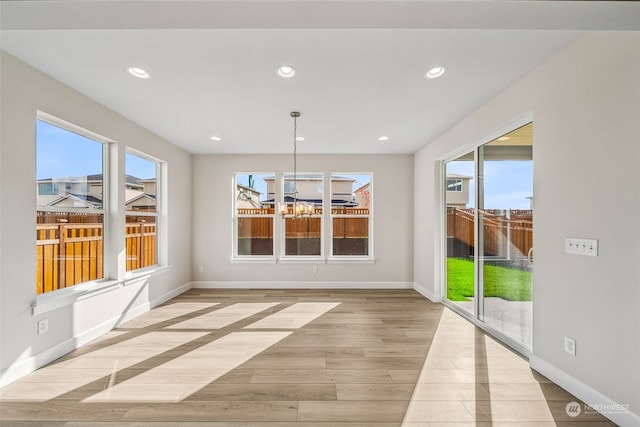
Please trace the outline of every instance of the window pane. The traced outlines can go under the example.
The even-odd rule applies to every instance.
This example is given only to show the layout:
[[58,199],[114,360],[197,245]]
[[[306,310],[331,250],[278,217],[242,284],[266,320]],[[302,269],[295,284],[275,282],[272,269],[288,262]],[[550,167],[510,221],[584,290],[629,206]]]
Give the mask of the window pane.
[[40,294],[53,291],[85,282],[103,278],[103,213],[103,144],[91,139],[43,121],[38,120],[36,130],[36,203],[38,208],[36,219],[36,293]]
[[40,294],[72,286],[80,283],[103,278],[103,215],[99,213],[38,212],[36,228],[36,293]]
[[274,255],[273,237],[274,221],[273,217],[275,200],[275,174],[235,173],[235,187],[234,200],[236,215],[236,243],[238,256],[270,256]]
[[157,233],[156,220],[156,216],[144,216],[126,215],[126,228],[125,232],[126,246],[126,271],[130,271],[150,266],[157,264],[157,241],[156,237]]
[[332,207],[332,256],[369,256],[369,218],[372,200],[371,174],[361,174],[333,173],[331,181]]
[[285,255],[294,255],[321,256],[321,217],[304,217],[302,218],[285,218]]
[[130,153],[126,153],[125,160],[125,172],[126,176],[125,185],[125,196],[126,202],[125,206],[127,211],[157,212],[156,200],[157,196],[157,162],[148,160]]
[[102,209],[103,194],[102,190],[103,170],[103,144],[96,141],[53,125],[38,119],[36,133],[36,153],[37,207],[61,208]]
[[452,192],[459,192],[463,191],[462,179],[447,179],[447,191]]
[[273,217],[243,217],[238,219],[238,255],[273,255]]
[[368,250],[369,218],[348,217],[333,218],[333,255],[368,255]]
[[[284,223],[285,235],[285,256],[322,256],[321,232],[323,195],[323,173],[297,173],[294,181],[294,175],[290,173],[284,175],[284,202],[287,206],[289,214]],[[294,211],[294,202],[304,213],[296,218],[293,217]],[[295,188],[298,193],[293,193]]]
[[[126,217],[125,239],[126,243],[126,272],[158,264],[157,257],[157,175],[158,163],[130,153],[125,153],[125,210],[129,213]],[[139,216],[133,213],[140,212]],[[144,215],[143,212],[152,214]]]
[[[283,189],[286,203],[292,203],[295,196],[296,200],[304,202],[312,203],[318,207],[322,207],[323,193],[323,174],[305,173],[297,173],[295,183],[294,182],[294,176],[291,172],[284,175],[284,185]],[[297,190],[297,195],[294,194],[294,186]]]

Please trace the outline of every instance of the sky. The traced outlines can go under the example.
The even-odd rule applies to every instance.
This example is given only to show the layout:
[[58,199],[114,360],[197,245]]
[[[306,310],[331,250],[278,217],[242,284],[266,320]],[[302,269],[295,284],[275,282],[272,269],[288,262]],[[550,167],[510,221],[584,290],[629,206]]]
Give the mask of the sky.
[[[37,120],[37,135],[36,142],[37,158],[36,167],[38,179],[69,177],[77,177],[102,173],[102,143],[93,140],[42,121]],[[125,158],[125,166],[126,174],[135,176],[142,179],[156,177],[156,163],[128,153]]]
[[[530,202],[527,197],[533,197],[533,161],[508,161],[485,161],[484,169],[485,209],[530,209]],[[453,161],[446,164],[446,172],[464,175],[474,176],[474,161]],[[470,196],[469,207],[473,207],[475,199],[474,189],[475,181],[470,180]]]

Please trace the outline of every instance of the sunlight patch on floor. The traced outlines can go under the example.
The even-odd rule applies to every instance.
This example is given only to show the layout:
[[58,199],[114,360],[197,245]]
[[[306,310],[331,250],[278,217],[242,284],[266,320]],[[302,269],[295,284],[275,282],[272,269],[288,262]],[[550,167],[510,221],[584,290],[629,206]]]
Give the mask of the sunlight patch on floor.
[[445,309],[441,318],[403,419],[402,427],[416,427],[438,422],[449,423],[453,422],[471,426],[478,422],[515,422],[532,421],[555,424],[539,382],[525,360],[482,332],[471,323],[449,309]]
[[245,329],[297,329],[302,327],[339,305],[341,303],[325,303],[304,302],[297,303],[274,314],[251,324],[245,327]]
[[104,388],[117,376],[118,372],[203,336],[207,332],[170,332],[154,331],[75,357],[56,362],[37,371],[18,382],[11,384],[0,390],[0,398],[4,400],[39,401],[45,401],[58,398],[72,391],[86,386]]
[[179,317],[192,313],[196,311],[213,307],[220,303],[207,303],[185,302],[176,302],[163,305],[159,307],[155,308],[144,315],[134,319],[122,325],[123,328],[142,328],[150,326]]
[[183,321],[167,327],[167,329],[221,329],[234,323],[245,319],[267,309],[278,305],[280,303],[238,303]]
[[169,361],[83,400],[83,402],[126,401],[146,402],[165,401],[177,402],[183,400],[199,390],[247,361],[288,336],[291,332],[275,332],[264,331],[260,332],[234,332],[196,349],[182,356],[174,358]]

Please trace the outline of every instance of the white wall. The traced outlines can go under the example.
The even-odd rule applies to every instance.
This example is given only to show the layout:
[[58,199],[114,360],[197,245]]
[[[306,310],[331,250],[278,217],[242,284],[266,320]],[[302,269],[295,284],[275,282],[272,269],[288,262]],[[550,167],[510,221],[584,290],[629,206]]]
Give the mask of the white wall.
[[[437,210],[431,207],[438,199],[434,168],[438,159],[464,145],[478,141],[523,114],[532,113],[534,126],[534,239],[535,245],[533,353],[531,365],[590,403],[615,402],[629,405],[630,414],[613,416],[622,425],[638,425],[640,409],[640,175],[640,33],[587,33],[417,153],[415,157],[415,195],[429,195],[416,200],[415,212],[426,212],[426,221],[415,221],[414,275],[417,283],[435,293],[440,294],[436,253],[438,223]],[[564,237],[582,237],[600,239],[600,255],[596,258],[564,254]],[[564,335],[577,339],[577,353],[575,357],[563,352]]]
[[[262,282],[286,282],[298,287],[310,286],[311,282],[334,283],[338,286],[345,281],[392,285],[412,283],[413,217],[413,158],[409,155],[387,156],[347,155],[298,155],[298,169],[303,172],[373,172],[374,224],[374,246],[375,264],[319,264],[317,274],[312,274],[312,264],[237,264],[230,261],[232,250],[232,187],[231,183],[235,172],[290,172],[292,165],[292,155],[196,155],[193,160],[194,199],[193,206],[193,277],[196,282],[218,282],[228,286]],[[204,273],[199,272],[199,266],[204,266]]]
[[[0,198],[0,263],[0,385],[10,381],[111,327],[129,311],[137,313],[179,291],[178,287],[191,281],[191,190],[191,156],[160,138],[7,54],[1,53]],[[31,305],[36,301],[35,284],[35,165],[35,127],[37,109],[116,141],[113,147],[120,162],[112,165],[113,169],[123,171],[124,149],[126,145],[168,162],[168,250],[169,270],[147,279],[35,316],[31,312]],[[124,230],[112,230],[113,235],[122,237],[119,247],[110,254],[114,257],[123,257]],[[43,318],[49,318],[49,333],[36,335],[36,323]],[[114,209],[115,223],[124,224],[123,211]],[[112,278],[122,279],[123,274],[115,271]],[[124,191],[119,189],[119,198],[124,201]]]

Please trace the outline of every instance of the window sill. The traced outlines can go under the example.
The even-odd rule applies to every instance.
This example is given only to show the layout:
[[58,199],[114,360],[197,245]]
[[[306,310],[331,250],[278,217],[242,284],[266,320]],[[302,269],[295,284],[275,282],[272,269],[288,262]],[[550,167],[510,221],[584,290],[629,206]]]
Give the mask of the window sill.
[[327,259],[327,263],[332,264],[375,264],[376,261],[375,258],[359,256],[334,256]]
[[277,261],[275,257],[232,257],[230,260],[231,263],[246,264],[275,264]]
[[131,285],[137,283],[142,280],[145,280],[152,276],[170,271],[170,266],[154,265],[156,266],[152,266],[136,270],[126,273],[124,281],[123,286]]
[[121,286],[122,282],[118,280],[107,280],[98,282],[89,282],[77,285],[49,293],[43,294],[36,297],[36,301],[32,306],[32,313],[34,316],[60,308],[91,297],[115,290]]
[[278,262],[280,264],[326,264],[326,259],[322,257],[304,256],[298,256],[296,257],[284,257],[279,259]]

